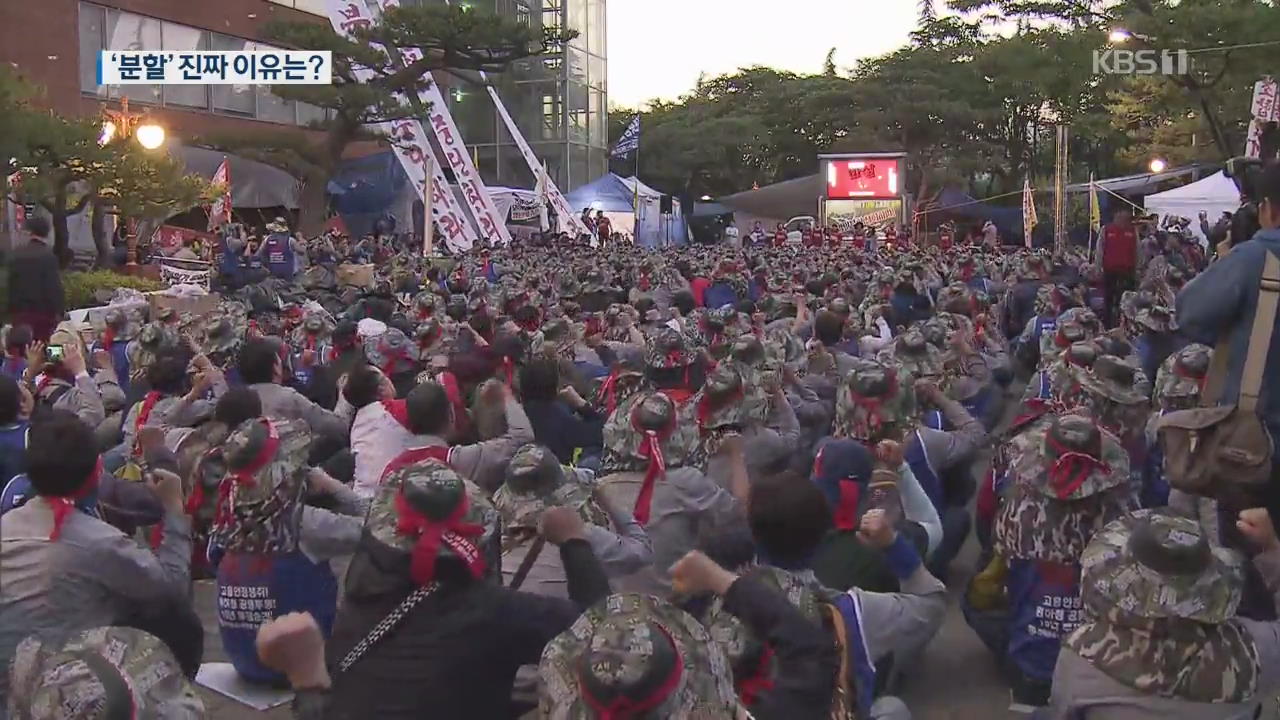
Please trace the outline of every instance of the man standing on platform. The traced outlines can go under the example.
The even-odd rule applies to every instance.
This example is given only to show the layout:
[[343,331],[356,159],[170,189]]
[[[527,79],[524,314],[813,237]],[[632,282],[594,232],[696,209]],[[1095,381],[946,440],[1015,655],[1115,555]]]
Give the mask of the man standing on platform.
[[47,342],[64,313],[64,294],[60,274],[60,265],[49,243],[50,223],[46,218],[36,216],[27,219],[24,227],[30,238],[28,243],[15,249],[9,263],[8,294],[8,306],[14,325],[25,324],[31,327],[34,341]]
[[1112,222],[1105,227],[1101,239],[1101,252],[1104,275],[1105,311],[1105,322],[1108,327],[1114,327],[1117,321],[1116,312],[1123,292],[1134,288],[1137,259],[1138,240],[1137,232],[1132,223],[1131,211],[1126,207],[1117,211]]

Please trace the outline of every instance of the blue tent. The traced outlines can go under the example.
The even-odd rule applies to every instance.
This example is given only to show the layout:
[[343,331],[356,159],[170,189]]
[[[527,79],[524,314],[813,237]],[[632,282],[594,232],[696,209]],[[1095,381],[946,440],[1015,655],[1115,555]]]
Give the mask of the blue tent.
[[[567,194],[567,202],[576,210],[587,208],[605,212],[616,229],[623,232],[633,231],[636,244],[646,247],[660,247],[666,245],[684,245],[689,237],[678,199],[673,198],[673,214],[665,215],[660,212],[661,193],[632,178],[623,178],[611,172]],[[635,203],[639,199],[638,209]]]

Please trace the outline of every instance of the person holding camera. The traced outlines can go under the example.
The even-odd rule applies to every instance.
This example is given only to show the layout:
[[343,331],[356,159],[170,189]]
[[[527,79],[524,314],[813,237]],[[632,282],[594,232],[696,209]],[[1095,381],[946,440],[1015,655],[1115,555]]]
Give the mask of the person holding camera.
[[[1242,177],[1244,194],[1257,203],[1257,219],[1260,229],[1248,241],[1235,243],[1234,247],[1186,285],[1176,299],[1176,316],[1183,335],[1191,341],[1213,346],[1221,340],[1227,341],[1229,362],[1221,393],[1216,402],[1220,404],[1238,403],[1251,339],[1262,344],[1269,333],[1269,343],[1263,346],[1265,364],[1261,378],[1280,377],[1280,332],[1276,332],[1274,319],[1269,328],[1255,328],[1255,316],[1259,311],[1264,266],[1269,256],[1280,256],[1280,163],[1270,162],[1254,173]],[[1280,393],[1272,393],[1263,382],[1257,401],[1257,411],[1273,439],[1280,436]],[[1265,501],[1274,523],[1280,523],[1280,479],[1273,461],[1270,484]]]

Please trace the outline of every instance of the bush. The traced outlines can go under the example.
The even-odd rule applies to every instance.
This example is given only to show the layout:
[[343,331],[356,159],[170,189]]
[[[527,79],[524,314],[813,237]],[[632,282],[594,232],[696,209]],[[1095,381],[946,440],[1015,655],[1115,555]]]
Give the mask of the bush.
[[67,272],[62,275],[62,279],[67,310],[103,305],[105,301],[97,296],[98,291],[104,291],[108,297],[115,289],[120,287],[136,289],[142,292],[148,292],[162,289],[164,285],[158,280],[147,278],[120,274],[109,270],[95,270],[86,272]]

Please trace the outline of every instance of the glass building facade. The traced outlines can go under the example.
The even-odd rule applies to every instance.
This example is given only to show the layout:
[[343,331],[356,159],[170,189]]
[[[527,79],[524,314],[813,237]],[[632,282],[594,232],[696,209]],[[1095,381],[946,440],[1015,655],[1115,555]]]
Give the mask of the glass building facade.
[[[547,163],[551,177],[565,193],[602,175],[607,170],[607,81],[606,0],[469,0],[469,5],[515,19],[539,30],[553,26],[577,31],[579,35],[560,52],[514,63],[507,72],[488,76],[502,101],[538,157]],[[536,182],[478,77],[468,84],[443,76],[451,86],[445,97],[487,185],[532,188]],[[444,0],[419,0],[424,3]]]

